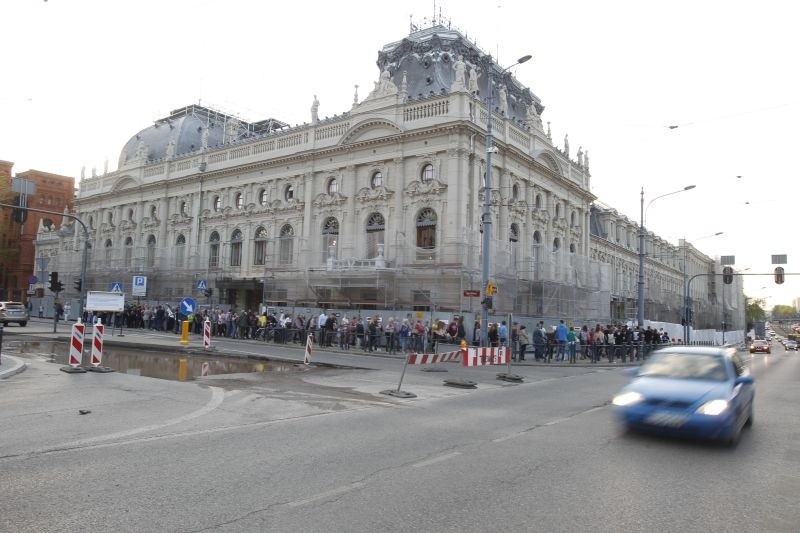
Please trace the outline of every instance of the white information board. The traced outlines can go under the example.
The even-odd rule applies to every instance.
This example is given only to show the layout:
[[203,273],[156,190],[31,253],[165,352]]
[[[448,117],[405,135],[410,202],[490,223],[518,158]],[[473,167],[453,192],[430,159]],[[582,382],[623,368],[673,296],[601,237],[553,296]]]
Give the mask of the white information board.
[[95,291],[89,291],[87,294],[87,298],[86,309],[93,311],[105,311],[120,312],[124,310],[124,293]]

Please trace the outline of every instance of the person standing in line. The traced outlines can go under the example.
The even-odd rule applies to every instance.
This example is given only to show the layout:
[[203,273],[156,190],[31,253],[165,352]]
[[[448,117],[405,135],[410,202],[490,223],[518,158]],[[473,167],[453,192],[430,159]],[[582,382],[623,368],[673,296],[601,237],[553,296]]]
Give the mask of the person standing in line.
[[38,310],[38,317],[40,318],[44,318],[44,306],[41,304],[40,303]]
[[575,328],[569,328],[567,335],[567,347],[568,353],[569,363],[576,363],[576,354],[577,346],[576,346],[578,338],[575,332]]
[[501,323],[498,328],[499,346],[504,347],[508,347],[508,328],[505,321],[501,321]]
[[521,361],[525,361],[525,353],[527,346],[529,342],[529,339],[525,325],[520,325],[518,332],[518,345],[519,349],[518,354],[516,360]]
[[561,319],[558,324],[555,331],[555,340],[557,344],[557,349],[556,360],[563,362],[565,359],[568,331],[563,319]]
[[542,322],[539,322],[533,330],[532,335],[532,339],[534,347],[534,352],[535,360],[539,361],[543,358],[544,352],[545,340],[544,333],[542,329]]

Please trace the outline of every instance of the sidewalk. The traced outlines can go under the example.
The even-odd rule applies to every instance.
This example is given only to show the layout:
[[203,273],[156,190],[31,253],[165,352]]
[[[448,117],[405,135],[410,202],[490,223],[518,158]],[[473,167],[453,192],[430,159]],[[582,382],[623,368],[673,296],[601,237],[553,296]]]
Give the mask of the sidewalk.
[[[180,335],[141,329],[129,330],[123,328],[121,336],[118,329],[114,331],[107,325],[104,336],[104,344],[122,346],[133,348],[167,349],[185,353],[201,352],[209,355],[209,351],[203,348],[201,335],[190,334],[188,346],[179,345]],[[60,321],[57,326],[57,332],[53,333],[53,319],[44,319],[32,318],[26,327],[10,326],[5,328],[5,341],[20,340],[26,337],[59,341],[68,343],[71,336],[71,328],[75,321]],[[549,363],[535,361],[531,352],[531,359],[520,362],[512,362],[512,367],[618,367],[639,365],[640,361],[610,362],[606,359],[593,363],[588,360],[579,360],[574,364],[554,360]],[[390,353],[383,351],[366,351],[359,348],[341,349],[335,346],[322,348],[315,343],[313,347],[314,352],[323,352],[340,355],[353,355],[397,359],[403,359],[403,354],[398,352]],[[298,359],[302,360],[306,343],[294,343],[278,344],[254,340],[241,340],[225,338],[225,342],[230,349],[230,344],[265,345],[298,351]],[[211,337],[212,347],[210,352],[216,355],[238,357],[236,353],[228,353],[225,346],[220,345],[221,338]],[[439,353],[459,349],[454,344],[440,347]],[[85,344],[89,342],[92,335],[92,328],[87,326],[85,332]],[[4,361],[0,371],[0,377],[5,377],[1,372],[10,367],[11,363]]]
[[0,380],[12,376],[25,370],[28,366],[21,359],[4,354],[0,358]]

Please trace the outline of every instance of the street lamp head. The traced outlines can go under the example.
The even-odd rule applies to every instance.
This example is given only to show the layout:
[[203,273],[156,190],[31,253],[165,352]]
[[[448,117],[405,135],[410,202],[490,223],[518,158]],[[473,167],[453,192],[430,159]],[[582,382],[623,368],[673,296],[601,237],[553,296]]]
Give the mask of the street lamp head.
[[683,188],[685,189],[682,190],[690,190],[695,188],[697,186],[695,185],[689,185]]
[[530,60],[532,57],[532,55],[526,55],[518,59],[517,64],[521,64],[526,62]]

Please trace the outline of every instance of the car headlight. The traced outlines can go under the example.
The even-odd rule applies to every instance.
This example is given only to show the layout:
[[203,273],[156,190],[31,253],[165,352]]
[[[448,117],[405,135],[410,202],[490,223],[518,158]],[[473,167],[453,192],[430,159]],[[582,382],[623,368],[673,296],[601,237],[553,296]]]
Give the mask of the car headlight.
[[644,396],[638,392],[630,391],[619,394],[614,397],[612,401],[613,405],[620,406],[628,406],[639,402],[643,400]]
[[716,416],[721,414],[727,410],[729,406],[729,402],[726,400],[720,399],[716,399],[707,402],[697,409],[697,413],[702,414],[713,416]]

